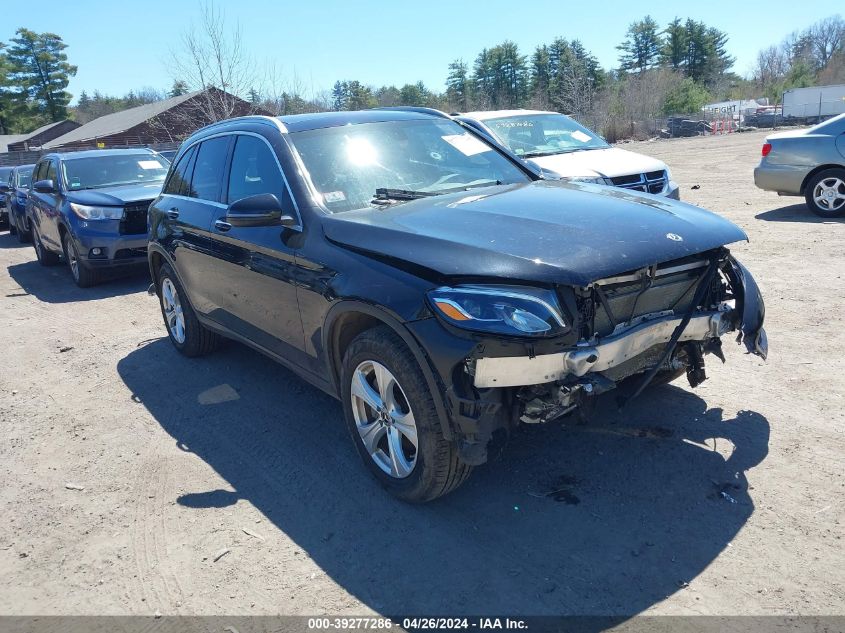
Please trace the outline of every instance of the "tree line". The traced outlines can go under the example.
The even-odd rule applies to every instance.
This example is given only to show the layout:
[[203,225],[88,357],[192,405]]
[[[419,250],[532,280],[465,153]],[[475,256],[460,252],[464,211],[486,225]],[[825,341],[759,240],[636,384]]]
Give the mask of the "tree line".
[[[760,52],[751,76],[743,77],[734,72],[727,34],[701,21],[677,18],[662,26],[649,15],[630,24],[619,46],[616,67],[605,69],[579,39],[559,37],[526,53],[510,40],[482,50],[471,60],[456,59],[448,65],[442,91],[420,82],[376,87],[354,79],[338,79],[329,91],[309,91],[296,76],[284,78],[270,64],[262,75],[255,70],[262,66],[246,54],[239,29],[227,30],[222,14],[212,6],[203,8],[200,29],[190,31],[172,56],[174,81],[170,89],[141,88],[119,97],[82,91],[74,107],[66,89],[77,68],[69,63],[60,36],[21,28],[7,45],[0,42],[0,134],[18,133],[70,116],[84,123],[102,115],[211,86],[243,97],[262,113],[287,114],[325,110],[350,110],[384,106],[422,106],[461,112],[483,109],[537,108],[564,112],[599,130],[610,139],[653,133],[661,118],[671,114],[695,115],[706,102],[767,96],[775,104],[785,89],[820,84],[845,83],[845,22],[839,15],[828,17]],[[209,103],[209,116],[224,119],[232,103]]]

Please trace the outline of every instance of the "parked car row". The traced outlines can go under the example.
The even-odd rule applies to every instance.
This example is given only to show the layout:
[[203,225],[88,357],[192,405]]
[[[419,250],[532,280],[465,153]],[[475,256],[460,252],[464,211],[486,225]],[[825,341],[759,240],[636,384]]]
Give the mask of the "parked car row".
[[[54,263],[62,253],[82,286],[96,265],[140,261],[143,248],[169,339],[178,351],[193,358],[212,352],[223,337],[243,342],[274,359],[340,401],[355,447],[369,471],[394,495],[413,502],[429,501],[458,487],[476,466],[498,452],[517,424],[542,424],[590,407],[596,396],[636,377],[635,398],[648,386],[686,376],[693,387],[705,380],[705,355],[722,359],[721,338],[732,332],[751,354],[767,357],[763,299],[750,272],[731,255],[726,245],[747,239],[744,232],[720,216],[675,200],[666,168],[661,185],[607,186],[616,173],[591,163],[577,179],[563,180],[531,160],[582,144],[604,151],[601,141],[544,114],[517,115],[521,130],[537,127],[521,144],[493,116],[483,130],[467,118],[414,108],[229,119],[203,128],[184,141],[169,167],[152,151],[90,152],[44,156],[35,167],[27,209],[39,262]],[[660,171],[656,164],[635,167],[637,175]]]
[[75,282],[81,287],[93,286],[101,279],[103,272],[125,269],[142,269],[146,266],[147,236],[147,212],[150,202],[159,193],[170,163],[152,150],[140,148],[128,150],[96,150],[49,154],[41,157],[36,165],[15,167],[10,178],[0,189],[13,203],[14,228],[21,242],[32,240],[38,261],[45,266],[55,265],[63,261],[68,264]]

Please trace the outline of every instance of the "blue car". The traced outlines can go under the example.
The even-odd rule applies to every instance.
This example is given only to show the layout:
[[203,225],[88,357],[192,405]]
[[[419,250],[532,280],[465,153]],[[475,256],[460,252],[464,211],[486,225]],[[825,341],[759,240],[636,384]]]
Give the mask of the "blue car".
[[143,267],[147,260],[147,210],[151,202],[160,192],[170,164],[153,150],[141,148],[121,150],[96,150],[44,155],[35,166],[32,178],[32,187],[27,200],[26,214],[32,229],[32,237],[38,261],[45,266],[58,264],[62,259],[69,265],[74,281],[81,287],[92,286],[101,280],[105,271],[123,270]]
[[8,195],[7,191],[8,187],[3,187],[8,183],[13,167],[0,167],[0,224],[5,224],[9,226],[11,231],[11,223],[9,222]]
[[0,183],[0,196],[4,196],[8,215],[9,230],[12,235],[16,234],[21,243],[30,241],[30,229],[26,220],[25,211],[31,176],[34,164],[17,166],[12,168],[6,182]]

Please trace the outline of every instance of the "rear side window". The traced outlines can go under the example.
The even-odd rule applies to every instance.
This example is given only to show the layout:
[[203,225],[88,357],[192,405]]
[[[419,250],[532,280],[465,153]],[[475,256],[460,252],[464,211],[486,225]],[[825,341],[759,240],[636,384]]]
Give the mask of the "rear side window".
[[189,149],[181,158],[175,167],[164,190],[164,194],[188,196],[191,196],[191,175],[194,163],[193,159],[196,153],[196,146]]
[[203,141],[200,145],[195,162],[191,184],[192,190],[192,197],[218,202],[220,198],[221,184],[225,176],[225,167],[231,136],[224,136]]
[[266,193],[274,193],[283,204],[289,200],[285,183],[274,154],[270,147],[260,138],[242,135],[237,137],[232,160],[228,186],[227,202],[230,203],[254,195]]

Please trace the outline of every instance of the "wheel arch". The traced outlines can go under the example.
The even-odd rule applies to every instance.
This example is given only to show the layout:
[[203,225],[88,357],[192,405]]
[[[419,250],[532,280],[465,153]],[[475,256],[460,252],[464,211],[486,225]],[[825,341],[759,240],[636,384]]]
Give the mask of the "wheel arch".
[[845,171],[845,165],[839,164],[827,164],[816,167],[807,174],[802,182],[800,190],[801,195],[806,195],[806,188],[811,179],[822,172],[831,169],[837,169]]
[[350,343],[360,334],[376,327],[387,326],[400,338],[415,358],[422,372],[433,398],[438,415],[446,422],[443,426],[444,435],[447,440],[452,440],[454,436],[450,418],[447,413],[443,398],[443,389],[437,379],[426,354],[412,334],[394,317],[376,306],[358,301],[342,301],[331,308],[326,317],[322,335],[322,341],[326,365],[333,385],[338,397],[342,397],[340,378],[343,356]]

